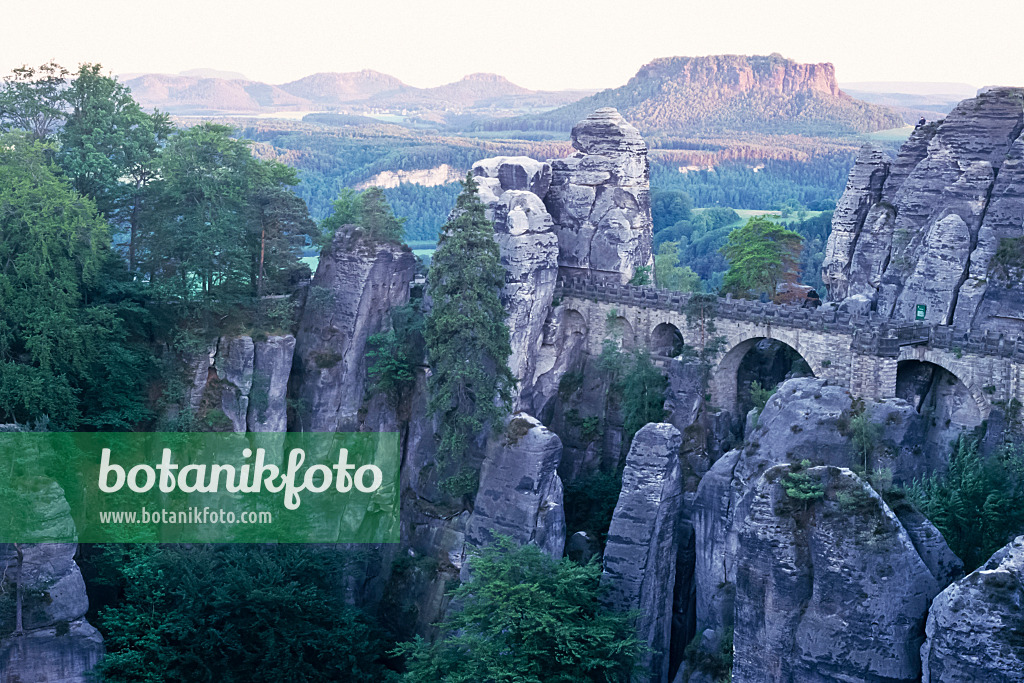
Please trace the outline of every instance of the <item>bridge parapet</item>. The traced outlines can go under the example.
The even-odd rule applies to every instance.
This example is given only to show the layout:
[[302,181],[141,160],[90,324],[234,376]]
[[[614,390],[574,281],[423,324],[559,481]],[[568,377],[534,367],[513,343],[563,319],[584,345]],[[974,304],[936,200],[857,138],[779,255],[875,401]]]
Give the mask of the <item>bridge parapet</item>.
[[[874,312],[867,315],[856,315],[830,307],[810,309],[791,305],[732,298],[718,297],[713,313],[714,317],[758,324],[776,325],[819,332],[853,336],[852,349],[859,353],[895,358],[903,346],[922,345],[980,355],[1007,358],[1024,363],[1024,338],[1012,337],[989,330],[967,330],[941,325],[901,322],[883,317]],[[555,295],[562,297],[578,297],[598,302],[661,309],[685,314],[691,294],[651,287],[589,281],[582,278],[561,278]]]

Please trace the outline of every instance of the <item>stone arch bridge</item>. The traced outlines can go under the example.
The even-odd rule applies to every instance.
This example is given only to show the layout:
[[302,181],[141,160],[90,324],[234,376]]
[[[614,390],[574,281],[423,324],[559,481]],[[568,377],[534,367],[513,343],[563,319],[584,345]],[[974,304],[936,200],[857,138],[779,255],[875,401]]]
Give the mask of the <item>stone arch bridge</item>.
[[[847,388],[855,397],[881,399],[896,397],[899,364],[909,361],[930,363],[943,369],[962,382],[977,408],[978,421],[988,418],[994,406],[1020,407],[1024,400],[1024,340],[985,332],[956,330],[951,327],[900,322],[875,316],[856,316],[827,307],[813,309],[720,297],[704,309],[703,320],[687,294],[652,288],[562,278],[555,293],[566,313],[586,326],[587,352],[599,355],[604,339],[614,334],[621,334],[623,346],[646,346],[659,361],[678,354],[683,343],[700,350],[715,336],[724,342],[711,358],[711,404],[735,412],[737,397],[737,370],[744,355],[761,339],[772,339],[786,344],[800,354],[816,377]],[[714,334],[708,332],[707,320],[713,321]]]

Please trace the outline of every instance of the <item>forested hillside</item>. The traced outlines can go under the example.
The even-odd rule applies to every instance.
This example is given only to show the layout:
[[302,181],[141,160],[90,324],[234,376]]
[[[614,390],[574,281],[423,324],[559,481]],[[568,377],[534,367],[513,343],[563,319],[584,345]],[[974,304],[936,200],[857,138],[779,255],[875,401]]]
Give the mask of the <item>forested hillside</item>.
[[903,126],[902,116],[887,108],[856,100],[839,90],[832,64],[801,64],[777,54],[751,57],[731,55],[662,58],[647,64],[625,85],[604,91],[544,114],[482,123],[488,129],[537,128],[547,130],[568,130],[578,120],[594,109],[608,106],[616,108],[643,132],[666,132],[683,135],[693,135],[734,131],[755,131],[766,134],[837,135],[868,132]]

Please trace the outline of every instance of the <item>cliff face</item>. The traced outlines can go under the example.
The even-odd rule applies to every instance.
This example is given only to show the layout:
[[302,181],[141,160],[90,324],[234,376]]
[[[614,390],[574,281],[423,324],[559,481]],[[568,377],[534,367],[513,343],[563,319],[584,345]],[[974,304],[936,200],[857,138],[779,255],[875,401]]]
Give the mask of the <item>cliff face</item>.
[[415,258],[407,248],[386,244],[378,244],[363,237],[355,226],[344,226],[324,250],[310,287],[296,338],[295,350],[296,374],[292,376],[298,407],[296,411],[299,421],[292,429],[308,431],[341,431],[357,429],[357,416],[363,400],[368,360],[366,355],[368,337],[390,327],[390,310],[407,302],[415,268]]
[[864,300],[884,315],[913,321],[920,304],[926,306],[925,321],[1015,334],[1024,332],[1024,296],[1020,268],[1024,230],[1024,89],[998,88],[961,103],[945,120],[918,128],[893,160],[877,149],[864,147],[850,175],[846,190],[837,207],[823,265],[823,278],[832,299],[839,301]]
[[[769,401],[742,447],[723,455],[701,479],[693,503],[692,523],[696,534],[695,578],[697,631],[711,630],[719,636],[735,625],[737,656],[748,658],[736,680],[833,680],[809,677],[818,659],[825,666],[861,671],[849,680],[873,680],[872,675],[899,680],[913,679],[919,663],[912,651],[921,644],[913,640],[923,622],[929,599],[958,575],[960,564],[930,523],[898,507],[894,512],[865,485],[841,468],[864,465],[850,442],[848,425],[858,408],[844,390],[812,377],[785,381]],[[874,471],[889,469],[897,482],[907,482],[941,465],[937,453],[920,449],[926,420],[901,399],[862,406],[871,422],[882,426],[870,464]],[[779,479],[788,471],[771,469],[806,460],[816,466],[824,489],[833,493],[796,514],[778,514],[782,509]],[[895,572],[890,599],[852,609],[822,602],[828,594],[838,599],[869,590],[886,570],[889,551],[880,554],[873,544],[884,536],[894,543],[913,574]],[[855,653],[861,640],[874,642],[885,657]],[[829,621],[831,613],[857,620],[850,630]],[[892,623],[890,631],[876,634],[871,623]],[[838,511],[837,489],[851,489],[842,496],[844,508]],[[765,656],[775,661],[775,669],[763,669]],[[751,615],[766,614],[764,624],[758,625]],[[879,525],[881,536],[866,533]]]
[[508,365],[519,383],[519,396],[529,392],[534,376],[546,318],[551,305],[558,274],[558,240],[553,222],[542,200],[551,183],[551,165],[524,157],[497,157],[476,162],[472,171],[477,178],[480,197],[487,207],[486,216],[493,221],[503,267],[506,271],[506,283],[501,292],[502,303],[506,309],[512,352]]
[[[23,559],[19,573],[17,551],[14,544],[0,544],[0,682],[43,681],[50,683],[85,683],[91,679],[88,673],[104,653],[101,634],[85,618],[89,603],[82,574],[74,559],[77,548],[76,544],[22,544]],[[47,496],[47,502],[34,511],[45,519],[45,528],[52,528],[57,536],[65,536],[74,525],[69,507],[59,486],[51,482],[52,494]],[[23,580],[23,631],[17,634],[14,606],[17,582]]]
[[[733,680],[739,683],[790,681],[821,683],[839,680],[917,681],[921,671],[917,653],[922,641],[921,627],[930,601],[941,589],[901,522],[876,492],[848,469],[816,467],[794,474],[795,467],[781,464],[767,471],[747,496],[745,520],[739,530],[736,583]],[[793,476],[803,476],[820,487],[820,497],[810,501],[795,500],[786,491],[786,481]]]

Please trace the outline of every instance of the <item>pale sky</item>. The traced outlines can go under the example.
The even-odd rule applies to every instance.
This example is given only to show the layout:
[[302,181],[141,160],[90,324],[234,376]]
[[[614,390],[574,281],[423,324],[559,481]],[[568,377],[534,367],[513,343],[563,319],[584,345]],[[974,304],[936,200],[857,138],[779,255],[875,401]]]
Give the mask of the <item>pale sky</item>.
[[974,85],[1024,85],[1024,43],[1018,36],[1024,21],[1022,0],[760,0],[169,0],[50,0],[41,5],[23,0],[1,0],[0,15],[4,29],[0,44],[0,74],[26,63],[34,66],[52,58],[69,67],[84,61],[99,62],[112,72],[175,72],[202,67],[241,72],[252,79],[278,84],[320,71],[379,70],[421,88],[451,82],[471,72],[495,72],[532,89],[600,88],[620,86],[643,64],[659,56],[780,53],[801,62],[834,62],[840,82],[875,80],[965,82]]

